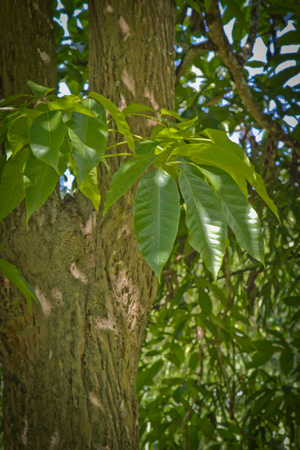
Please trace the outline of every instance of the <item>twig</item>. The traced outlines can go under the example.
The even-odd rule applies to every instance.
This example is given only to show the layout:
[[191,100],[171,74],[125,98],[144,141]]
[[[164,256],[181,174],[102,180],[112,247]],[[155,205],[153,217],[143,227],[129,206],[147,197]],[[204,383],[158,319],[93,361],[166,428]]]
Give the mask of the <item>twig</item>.
[[211,39],[218,48],[217,52],[224,64],[228,69],[231,76],[236,85],[236,89],[241,99],[251,115],[275,140],[279,140],[283,142],[288,146],[291,147],[300,155],[300,143],[290,135],[284,132],[280,125],[274,121],[271,117],[265,114],[254,97],[252,91],[247,82],[243,74],[243,67],[244,61],[243,57],[235,53],[232,49],[223,28],[222,21],[217,0],[214,0],[209,9],[209,14],[207,14],[207,21],[209,28]]
[[246,43],[242,50],[242,55],[244,59],[245,62],[252,56],[254,43],[255,43],[256,37],[258,30],[259,23],[260,7],[260,0],[252,0],[251,12],[250,23],[248,38]]
[[183,56],[181,61],[176,70],[176,84],[178,84],[180,79],[185,73],[190,65],[191,65],[195,58],[208,51],[217,51],[217,46],[210,40],[208,40],[204,42],[199,44],[190,46],[185,55]]

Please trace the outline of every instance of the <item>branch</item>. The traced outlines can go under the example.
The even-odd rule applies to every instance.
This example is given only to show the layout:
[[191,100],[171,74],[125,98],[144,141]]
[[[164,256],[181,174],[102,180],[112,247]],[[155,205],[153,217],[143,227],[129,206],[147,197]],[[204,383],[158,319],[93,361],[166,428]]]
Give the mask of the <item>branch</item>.
[[176,70],[176,82],[174,83],[178,84],[181,77],[182,76],[184,75],[188,68],[192,63],[195,58],[208,51],[217,51],[217,46],[210,40],[208,40],[204,42],[199,44],[190,46],[185,54],[182,59]]
[[211,39],[218,48],[217,52],[224,64],[228,69],[235,84],[238,93],[245,106],[256,121],[272,136],[274,140],[279,140],[283,142],[288,146],[291,147],[300,155],[300,143],[290,135],[284,132],[280,125],[274,121],[271,117],[265,114],[254,97],[252,91],[247,82],[243,74],[243,58],[232,50],[231,46],[223,29],[222,21],[217,1],[214,0],[207,15],[207,22],[209,26],[210,35]]
[[245,45],[242,50],[242,55],[244,59],[244,61],[246,61],[251,57],[253,52],[253,48],[258,30],[259,23],[260,7],[260,0],[252,0],[252,4],[250,22],[249,32],[247,41]]

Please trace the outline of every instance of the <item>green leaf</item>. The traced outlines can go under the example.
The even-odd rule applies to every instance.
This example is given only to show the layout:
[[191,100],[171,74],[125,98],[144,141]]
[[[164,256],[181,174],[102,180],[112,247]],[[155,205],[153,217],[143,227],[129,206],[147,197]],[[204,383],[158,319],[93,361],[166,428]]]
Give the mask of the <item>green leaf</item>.
[[157,361],[151,366],[142,370],[139,370],[137,377],[136,386],[136,391],[138,392],[145,386],[151,386],[153,383],[153,379],[162,367],[164,363],[162,360],[158,360],[160,361]]
[[146,140],[139,143],[136,150],[136,154],[139,155],[144,154],[153,155],[157,146],[158,143],[155,141],[150,140]]
[[105,151],[106,145],[106,141],[105,130],[102,130],[103,123],[94,118],[75,112],[72,117],[72,118],[68,124],[69,128],[69,134],[72,141],[73,148],[73,152],[72,154],[76,164],[78,179],[78,187],[81,183],[91,170],[98,165]]
[[29,141],[29,129],[32,121],[29,117],[25,115],[21,115],[11,122],[8,128],[7,134],[7,138],[9,142],[10,148],[13,154],[15,154],[23,148]]
[[146,111],[151,111],[155,113],[155,110],[151,107],[146,105],[134,103],[132,103],[122,111],[123,115],[125,116],[136,113],[140,113]]
[[175,118],[180,122],[183,122],[184,120],[179,114],[173,111],[167,110],[163,108],[160,112],[162,116],[164,115],[168,115]]
[[259,351],[253,354],[252,360],[248,365],[249,368],[256,368],[261,366],[268,362],[271,357],[272,357],[273,353],[274,352],[261,352]]
[[256,259],[264,264],[264,248],[262,231],[259,219],[257,214],[234,181],[228,174],[223,171],[216,168],[208,167],[200,167],[201,172],[205,175],[213,187],[217,192],[221,201],[223,212],[228,224],[233,231],[239,244],[242,248],[246,249],[248,253]]
[[40,85],[29,80],[28,82],[27,80],[27,84],[30,88],[34,95],[36,100],[38,100],[43,96],[53,91],[55,89],[51,88],[48,88]]
[[106,111],[104,107],[96,101],[90,98],[86,98],[80,103],[83,105],[87,107],[93,111],[98,120],[102,122],[101,128],[102,132],[106,137],[107,140],[108,134],[108,129],[106,115]]
[[201,307],[202,311],[205,315],[205,316],[209,316],[212,312],[212,302],[210,297],[208,293],[203,290],[205,289],[198,288],[198,297],[199,303]]
[[221,266],[226,247],[227,226],[223,214],[220,202],[214,190],[199,176],[196,170],[192,172],[186,171],[181,172],[179,179],[180,189],[187,207],[186,217],[186,221],[189,232],[189,244],[200,253],[203,258],[205,264],[212,274],[216,278]]
[[228,173],[234,178],[237,176],[246,179],[254,187],[257,192],[263,199],[279,220],[277,209],[274,203],[267,194],[262,177],[255,171],[252,165],[249,165],[245,162],[233,151],[229,151],[228,149],[213,143],[200,143],[198,144],[184,144],[177,147],[173,152],[174,156],[176,154],[190,159],[199,164],[205,164],[220,168]]
[[104,213],[105,214],[109,208],[111,206],[121,197],[123,196],[145,170],[153,163],[156,158],[156,155],[141,154],[143,155],[138,155],[132,158],[128,161],[120,166],[118,170],[116,171],[110,184],[109,190],[106,194]]
[[24,187],[24,182],[23,177],[25,164],[28,157],[29,151],[28,149],[21,151],[17,153],[15,157],[9,159],[4,165],[1,177],[0,186],[0,221],[13,211],[19,204],[23,199],[25,194]]
[[285,297],[283,300],[284,303],[289,306],[299,306],[300,304],[300,296],[287,296],[289,297]]
[[31,149],[35,156],[39,159],[53,167],[56,171],[58,170],[59,150],[63,142],[67,129],[61,117],[61,113],[58,111],[49,111],[51,112],[46,112],[37,117],[33,122],[29,133]]
[[29,156],[25,169],[25,188],[26,208],[27,212],[26,221],[27,225],[30,217],[40,206],[42,206],[53,191],[59,179],[59,174],[49,165],[38,159],[31,153]]
[[179,195],[175,181],[165,172],[161,168],[146,174],[140,181],[137,191],[134,206],[134,227],[139,247],[144,257],[147,262],[155,272],[159,279],[164,265],[168,259],[172,250],[178,228],[180,212],[180,204]]
[[289,350],[286,350],[286,349],[281,353],[280,360],[280,366],[282,371],[286,376],[290,373],[293,368],[294,362],[294,357],[293,353]]
[[32,95],[22,94],[15,94],[0,100],[0,105],[1,107],[6,105],[12,102],[17,99],[24,97],[32,98],[33,100],[33,96]]
[[34,291],[33,287],[27,282],[15,266],[9,263],[5,259],[0,258],[0,269],[8,280],[12,282],[15,286],[15,287],[19,289],[26,299],[27,301],[30,312],[32,311],[32,299],[37,303],[39,303]]
[[48,106],[49,110],[52,111],[58,110],[62,112],[76,112],[90,116],[95,118],[96,114],[89,108],[81,103],[77,102],[66,101],[66,100],[62,98],[59,98],[54,101],[49,103]]
[[108,110],[115,121],[117,127],[119,132],[123,134],[128,144],[129,149],[135,152],[135,142],[129,128],[124,115],[122,113],[111,101],[107,99],[103,96],[94,92],[89,93],[89,97],[95,99],[100,103]]
[[101,201],[101,197],[98,184],[97,172],[97,168],[95,167],[94,167],[83,180],[79,188],[80,191],[87,197],[91,200],[96,210],[99,211],[100,201]]

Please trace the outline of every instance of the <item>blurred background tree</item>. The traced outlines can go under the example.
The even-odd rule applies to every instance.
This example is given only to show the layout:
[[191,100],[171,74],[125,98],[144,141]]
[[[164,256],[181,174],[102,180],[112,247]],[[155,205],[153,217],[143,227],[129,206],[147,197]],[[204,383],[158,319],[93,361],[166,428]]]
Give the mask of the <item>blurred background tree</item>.
[[[140,447],[145,450],[244,449],[297,449],[300,445],[300,336],[300,248],[299,229],[300,217],[299,172],[300,144],[300,104],[299,100],[300,80],[300,3],[293,0],[238,1],[177,0],[176,47],[176,110],[185,118],[198,117],[195,127],[196,132],[209,128],[225,130],[233,140],[243,147],[257,170],[264,178],[268,192],[278,206],[281,224],[251,189],[249,195],[260,216],[264,231],[266,258],[265,268],[240,249],[233,236],[216,284],[198,254],[188,244],[186,226],[182,216],[179,235],[172,254],[165,268],[148,324],[146,340],[143,347],[137,384],[140,421]],[[81,1],[65,0],[57,3],[55,17],[59,90],[63,93],[88,93],[88,4]]]

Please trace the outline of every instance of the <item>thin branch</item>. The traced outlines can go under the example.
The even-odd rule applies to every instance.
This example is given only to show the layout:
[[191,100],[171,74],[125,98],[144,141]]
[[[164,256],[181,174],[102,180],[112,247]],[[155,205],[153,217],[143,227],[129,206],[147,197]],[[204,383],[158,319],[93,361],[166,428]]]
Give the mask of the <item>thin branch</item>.
[[208,40],[204,42],[199,44],[190,46],[186,52],[176,70],[176,83],[177,85],[180,79],[185,73],[190,65],[191,65],[195,58],[208,51],[217,51],[217,46],[210,40]]
[[242,54],[245,61],[246,61],[252,56],[254,43],[255,43],[256,37],[258,30],[259,22],[260,8],[260,4],[261,0],[252,0],[251,12],[250,23],[248,38],[246,43],[242,50]]
[[253,95],[252,91],[247,82],[243,74],[243,58],[232,50],[231,46],[223,29],[223,27],[217,0],[214,0],[207,15],[207,22],[209,26],[210,36],[212,40],[218,49],[217,52],[224,64],[228,69],[235,84],[238,94],[251,115],[270,135],[272,135],[274,140],[279,140],[283,142],[288,146],[291,147],[300,155],[300,143],[290,135],[284,132],[280,125],[274,121],[271,117],[265,114]]

